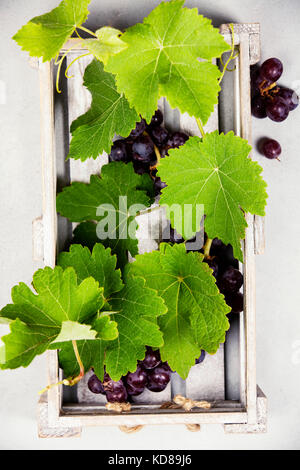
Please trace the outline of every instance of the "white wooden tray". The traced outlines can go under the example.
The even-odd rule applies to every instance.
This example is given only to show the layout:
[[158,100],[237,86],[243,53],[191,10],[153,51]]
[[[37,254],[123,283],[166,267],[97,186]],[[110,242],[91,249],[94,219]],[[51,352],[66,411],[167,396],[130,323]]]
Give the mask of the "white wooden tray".
[[[244,311],[231,326],[224,346],[213,356],[208,355],[203,363],[192,368],[188,378],[185,382],[174,373],[170,386],[163,392],[157,394],[149,392],[137,399],[130,412],[119,414],[108,411],[104,405],[105,399],[89,393],[86,386],[87,376],[71,393],[63,387],[55,387],[41,397],[38,410],[39,437],[70,437],[79,436],[83,425],[105,425],[132,426],[152,424],[186,424],[219,423],[225,426],[225,432],[262,432],[266,430],[266,398],[256,384],[255,323],[255,254],[262,253],[264,246],[264,219],[247,214],[248,226],[244,243]],[[57,162],[55,148],[55,114],[53,78],[53,63],[44,63],[40,61],[38,66],[40,79],[42,166],[43,180],[43,215],[34,222],[34,251],[36,259],[42,258],[45,265],[54,267],[59,246],[58,240],[67,240],[69,232],[66,223],[57,223],[56,206],[57,166],[62,167],[62,161]],[[225,76],[230,85],[226,88],[224,83],[219,105],[204,128],[207,132],[221,127],[225,131],[232,129],[239,135],[251,142],[250,83],[250,66],[260,59],[260,42],[259,24],[235,24],[235,45],[239,50],[235,71]],[[90,95],[82,84],[85,67],[91,59],[84,56],[72,66],[72,77],[67,84],[67,106],[69,123],[87,110],[90,104]],[[89,181],[90,174],[99,173],[103,164],[107,162],[107,156],[103,155],[95,160],[90,159],[85,162],[70,160],[69,181]],[[189,412],[176,409],[160,409],[160,404],[171,399],[177,393],[196,399],[206,399],[215,403],[211,410],[195,409]],[[159,104],[164,113],[166,127],[185,130],[190,134],[198,135],[198,129],[193,118],[171,110],[164,99]],[[61,377],[56,351],[48,351],[49,383],[56,383]],[[63,48],[62,53],[70,48],[70,43],[78,45],[68,57],[69,64],[76,56],[83,54],[85,50],[78,39],[71,39]],[[222,25],[220,29],[227,42],[231,42],[229,25]],[[222,110],[230,98],[232,103],[227,108],[227,117]],[[150,249],[140,243],[140,250]],[[141,228],[144,221],[139,220]],[[150,248],[155,249],[155,244]]]

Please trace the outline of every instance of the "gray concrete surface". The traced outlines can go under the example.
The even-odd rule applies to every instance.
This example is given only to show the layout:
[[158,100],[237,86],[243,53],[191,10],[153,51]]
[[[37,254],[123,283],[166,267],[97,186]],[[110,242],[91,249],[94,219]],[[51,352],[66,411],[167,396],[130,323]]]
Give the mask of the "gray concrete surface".
[[[266,220],[266,253],[257,258],[257,381],[268,397],[269,405],[269,417],[268,432],[264,435],[224,435],[222,426],[204,426],[201,433],[191,433],[182,426],[149,427],[136,434],[127,435],[114,428],[92,428],[84,430],[81,440],[38,440],[35,419],[37,392],[46,383],[45,357],[38,357],[28,369],[0,372],[0,449],[213,449],[300,449],[300,410],[299,399],[300,377],[300,288],[300,246],[299,237],[300,157],[299,148],[300,108],[283,123],[279,124],[266,120],[254,120],[254,139],[265,135],[278,138],[283,148],[281,163],[260,158],[268,185],[269,196]],[[38,77],[36,72],[28,66],[26,55],[10,38],[21,25],[34,16],[50,10],[58,4],[58,0],[10,0],[0,4],[1,57],[0,70],[1,97],[0,112],[1,125],[0,146],[0,210],[1,214],[0,249],[0,308],[9,301],[11,287],[21,280],[29,283],[33,274],[31,221],[41,213],[41,184]],[[212,18],[217,25],[223,22],[260,22],[262,33],[262,58],[279,57],[284,63],[284,73],[280,83],[300,87],[299,35],[300,5],[299,0],[253,0],[249,1],[231,0],[187,0],[187,6],[198,6],[200,12]],[[91,20],[86,24],[92,28],[106,24],[123,27],[139,20],[160,2],[149,0],[126,1],[122,0],[93,0],[91,4]]]

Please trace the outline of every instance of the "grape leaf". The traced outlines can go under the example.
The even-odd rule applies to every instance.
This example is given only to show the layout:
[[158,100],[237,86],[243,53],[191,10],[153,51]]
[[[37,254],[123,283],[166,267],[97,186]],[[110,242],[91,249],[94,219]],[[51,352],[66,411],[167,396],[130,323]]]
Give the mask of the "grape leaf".
[[225,333],[229,326],[226,314],[231,310],[226,304],[215,283],[212,271],[203,260],[203,255],[197,252],[186,253],[185,244],[176,244],[172,246],[162,243],[159,251],[136,256],[136,261],[128,265],[128,275],[140,276],[145,279],[147,287],[157,290],[158,294],[163,298],[168,309],[168,313],[158,319],[160,328],[163,333],[164,345],[160,350],[163,361],[167,361],[172,369],[185,379],[189,373],[190,367],[195,364],[195,360],[203,349],[210,353],[216,353],[220,343],[225,342]]
[[129,104],[123,94],[119,94],[116,88],[114,76],[103,69],[103,64],[97,60],[95,60],[87,66],[84,76],[84,84],[92,94],[92,101],[91,108],[84,114],[78,117],[71,125],[72,138],[68,158],[80,159],[84,162],[88,157],[96,158],[104,151],[109,153],[113,142],[113,138],[115,134],[127,137],[136,124],[140,119],[138,115],[134,109],[130,108]]
[[[142,360],[145,355],[145,345],[159,347],[163,345],[162,335],[157,324],[157,317],[167,312],[163,301],[155,291],[146,287],[143,279],[133,277],[128,279],[122,291],[112,294],[109,302],[112,309],[109,316],[111,320],[117,323],[119,336],[113,341],[106,341],[98,339],[89,341],[78,341],[78,347],[80,356],[86,371],[92,367],[99,378],[103,378],[104,363],[108,373],[113,380],[118,380],[129,371],[136,371],[137,360]],[[78,367],[75,356],[70,344],[66,343],[62,348],[59,354],[60,363],[66,375],[74,375],[78,373]],[[93,329],[97,329],[97,320],[93,325]]]
[[[122,35],[122,39],[129,47],[114,56],[110,57],[105,69],[116,75],[117,88],[120,92],[124,92],[130,104],[149,122],[157,107],[157,101],[160,96],[166,96],[171,106],[198,118],[205,124],[216,103],[220,87],[218,83],[220,72],[217,66],[211,63],[211,59],[220,57],[229,47],[218,30],[211,25],[211,21],[198,14],[197,9],[190,9],[182,8],[184,0],[176,0],[160,3],[143,22],[130,28]],[[199,58],[206,59],[200,63]]]
[[117,380],[129,371],[133,372],[136,370],[137,360],[142,360],[145,355],[145,345],[156,347],[161,347],[163,343],[162,334],[158,327],[156,318],[166,313],[166,309],[163,299],[157,295],[156,291],[146,287],[144,279],[132,277],[126,281],[125,287],[120,292],[113,294],[109,302],[114,313],[110,317],[117,322],[119,334],[118,338],[114,341],[109,343],[106,352],[105,362],[107,371],[113,380]]
[[[184,212],[184,205],[190,204],[194,207],[198,204],[204,204],[205,222],[205,229],[209,238],[219,238],[226,244],[231,244],[236,258],[243,262],[240,240],[244,238],[247,225],[243,211],[259,215],[264,215],[267,195],[265,190],[266,184],[261,176],[262,168],[248,157],[251,148],[246,141],[230,132],[225,135],[216,131],[204,136],[203,140],[197,137],[192,137],[179,149],[169,151],[170,156],[160,161],[158,173],[162,180],[167,183],[167,187],[163,189],[160,204],[166,206],[172,224],[176,230],[180,232],[178,222],[168,208],[173,204],[179,204]],[[195,233],[191,227],[184,227],[183,237],[189,240]]]
[[[78,351],[85,370],[87,372],[92,366],[95,373],[101,381],[104,375],[104,362],[106,341],[99,339],[89,340],[78,341],[77,344]],[[60,345],[59,358],[59,364],[64,371],[64,375],[68,377],[78,376],[80,370],[75,356],[73,347],[71,342],[65,342]]]
[[58,264],[64,268],[71,267],[75,269],[78,279],[81,283],[87,277],[91,276],[98,282],[100,286],[104,288],[104,296],[107,300],[112,293],[120,291],[123,287],[120,270],[116,270],[117,257],[115,255],[111,255],[111,251],[108,247],[106,250],[102,244],[98,243],[93,247],[92,254],[87,247],[83,247],[80,245],[71,245],[69,252],[61,252],[58,259]]
[[137,225],[135,218],[138,212],[148,206],[150,202],[145,192],[137,189],[142,180],[140,175],[135,174],[131,163],[125,164],[121,162],[113,162],[102,167],[101,176],[92,175],[89,184],[74,182],[57,196],[57,210],[64,216],[75,222],[95,220],[101,222],[97,227],[97,235],[102,244],[111,248],[113,254],[117,254],[118,260],[118,267],[122,267],[127,261],[127,250],[134,256],[138,252],[135,233]]
[[86,39],[84,42],[85,47],[100,61],[106,64],[110,56],[116,54],[120,52],[127,47],[126,43],[125,43],[120,39],[121,31],[114,28],[108,27],[102,27],[96,31],[97,40],[93,39]]
[[88,8],[90,0],[63,0],[58,7],[48,13],[33,18],[16,33],[13,38],[24,50],[28,51],[31,56],[43,57],[43,61],[48,61],[56,57],[65,42],[72,34],[78,26],[85,22],[89,13]]
[[10,323],[11,333],[1,338],[5,344],[6,360],[2,368],[14,368],[29,365],[35,356],[45,351],[60,333],[63,323],[69,321],[83,323],[95,314],[104,305],[103,288],[99,288],[97,282],[91,277],[86,278],[79,286],[77,282],[77,277],[73,268],[69,268],[64,271],[61,267],[52,268],[47,267],[37,271],[33,277],[33,286],[37,294],[36,296],[27,285],[22,283],[12,289],[12,296],[13,304],[9,304],[1,310],[0,316],[14,320]]
[[66,341],[78,340],[82,340],[84,339],[88,340],[95,339],[97,335],[96,331],[92,329],[91,325],[82,324],[75,321],[71,321],[67,320],[62,322],[61,330],[58,336],[54,340],[53,344]]

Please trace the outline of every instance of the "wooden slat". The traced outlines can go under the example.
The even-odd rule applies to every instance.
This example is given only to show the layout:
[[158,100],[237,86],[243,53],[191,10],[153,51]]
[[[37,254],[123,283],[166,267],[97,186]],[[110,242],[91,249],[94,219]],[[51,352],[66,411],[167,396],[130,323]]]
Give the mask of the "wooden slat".
[[[41,112],[40,116],[41,134],[42,175],[43,213],[43,259],[46,266],[54,267],[56,262],[57,219],[56,208],[56,167],[55,144],[54,117],[53,69],[53,62],[47,62],[43,63],[40,59],[39,64],[40,100]],[[50,424],[56,422],[59,416],[61,395],[59,387],[54,387],[49,391],[48,396],[49,403],[48,408]],[[58,363],[56,351],[48,351],[48,383],[56,383],[58,380]]]
[[[251,424],[255,422],[256,418],[256,354],[255,331],[255,257],[254,234],[254,217],[250,214],[246,214],[246,220],[248,225],[244,245],[244,305],[245,327],[246,349],[246,395],[247,403],[248,423]],[[240,53],[239,57],[240,67],[240,89],[241,111],[241,136],[251,143],[251,115],[250,92],[250,71],[249,48],[249,35],[246,33],[240,33]]]

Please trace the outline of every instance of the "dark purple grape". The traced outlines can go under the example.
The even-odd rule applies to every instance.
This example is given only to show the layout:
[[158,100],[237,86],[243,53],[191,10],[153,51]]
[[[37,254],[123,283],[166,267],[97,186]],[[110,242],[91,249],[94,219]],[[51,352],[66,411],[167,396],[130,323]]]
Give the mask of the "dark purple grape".
[[89,379],[87,384],[89,389],[92,393],[99,394],[105,394],[105,391],[102,383],[94,373]]
[[169,362],[165,362],[161,363],[160,367],[166,370],[166,371],[173,372],[168,363]]
[[164,390],[167,386],[170,381],[171,376],[171,372],[163,365],[159,366],[152,370],[148,372],[148,381],[147,388],[151,391],[156,392],[160,392]]
[[204,258],[204,262],[206,262],[210,268],[211,268],[213,272],[213,276],[216,278],[218,276],[219,266],[218,258],[214,257],[210,257],[205,259]]
[[166,183],[162,182],[160,177],[155,177],[154,182],[155,195],[157,195],[161,194],[162,189],[166,187],[167,186]]
[[232,308],[232,312],[235,313],[239,313],[243,311],[243,294],[240,292],[236,292],[234,293],[226,293],[225,296],[225,300],[229,307],[230,306]]
[[262,145],[262,152],[265,157],[269,159],[277,159],[281,153],[281,147],[278,141],[277,141],[273,139],[265,139]]
[[184,239],[181,235],[178,234],[174,228],[170,227],[170,234],[169,239],[170,243],[177,244],[184,243],[185,240]]
[[263,63],[260,68],[260,74],[265,80],[269,80],[273,82],[275,82],[279,79],[282,74],[283,70],[283,66],[281,61],[279,59],[275,58],[271,58],[263,62]]
[[153,154],[154,152],[154,146],[152,141],[149,136],[143,135],[142,135],[135,140],[132,146],[133,158],[134,161],[137,161],[145,163],[150,163],[154,158]]
[[149,128],[153,128],[161,125],[163,121],[163,115],[161,111],[160,110],[156,110],[154,115],[153,116],[149,125]]
[[231,265],[222,275],[218,280],[218,286],[221,292],[236,292],[239,290],[243,283],[243,276],[238,269],[234,268]]
[[252,115],[256,117],[261,119],[266,117],[267,116],[266,109],[266,103],[265,99],[261,96],[259,95],[255,95],[252,100],[251,103],[251,109]]
[[149,174],[150,172],[150,167],[149,163],[147,164],[148,163],[143,164],[142,162],[138,161],[133,161],[133,167],[136,174],[142,175],[146,173]]
[[266,113],[268,117],[272,120],[276,122],[281,122],[285,120],[288,116],[289,114],[289,108],[287,104],[283,98],[276,96],[266,101]]
[[119,403],[126,402],[128,395],[125,386],[122,382],[118,381],[119,382],[114,382],[114,385],[112,390],[106,392],[106,396],[108,401],[111,402],[117,402]]
[[105,373],[104,376],[103,383],[103,387],[105,392],[113,391],[115,388],[116,387],[120,385],[123,385],[123,383],[121,379],[118,381],[113,381],[107,373]]
[[129,161],[128,155],[127,152],[126,142],[123,140],[118,140],[114,142],[109,155],[109,161],[121,161],[125,162]]
[[142,393],[143,392],[148,381],[147,374],[146,370],[140,365],[138,365],[136,371],[132,373],[128,373],[124,380],[127,391],[129,395],[138,395]]
[[195,360],[195,364],[199,364],[203,362],[205,358],[205,354],[206,356],[204,349],[203,351],[202,349],[201,354],[199,358]]
[[146,351],[145,358],[140,363],[145,369],[149,370],[153,369],[160,364],[161,364],[161,359],[159,350],[155,350],[155,351],[151,348],[147,346]]
[[184,144],[189,138],[190,137],[186,134],[181,132],[176,132],[172,134],[171,134],[168,139],[166,143],[166,145],[168,149],[177,148]]
[[212,256],[216,256],[220,257],[223,256],[224,251],[226,247],[226,246],[220,239],[216,238],[214,238],[211,245],[210,251],[210,255]]
[[161,127],[154,127],[151,131],[150,129],[150,134],[155,144],[156,144],[159,146],[163,145],[167,140],[169,135],[167,130],[165,128]]
[[140,136],[142,135],[146,128],[146,123],[144,119],[140,119],[142,120],[138,122],[137,121],[135,129],[132,130],[129,136],[129,138],[135,139]]
[[289,112],[293,110],[298,106],[299,102],[299,98],[295,91],[289,88],[283,87],[278,87],[278,91],[275,95],[280,97],[285,101],[289,108]]

